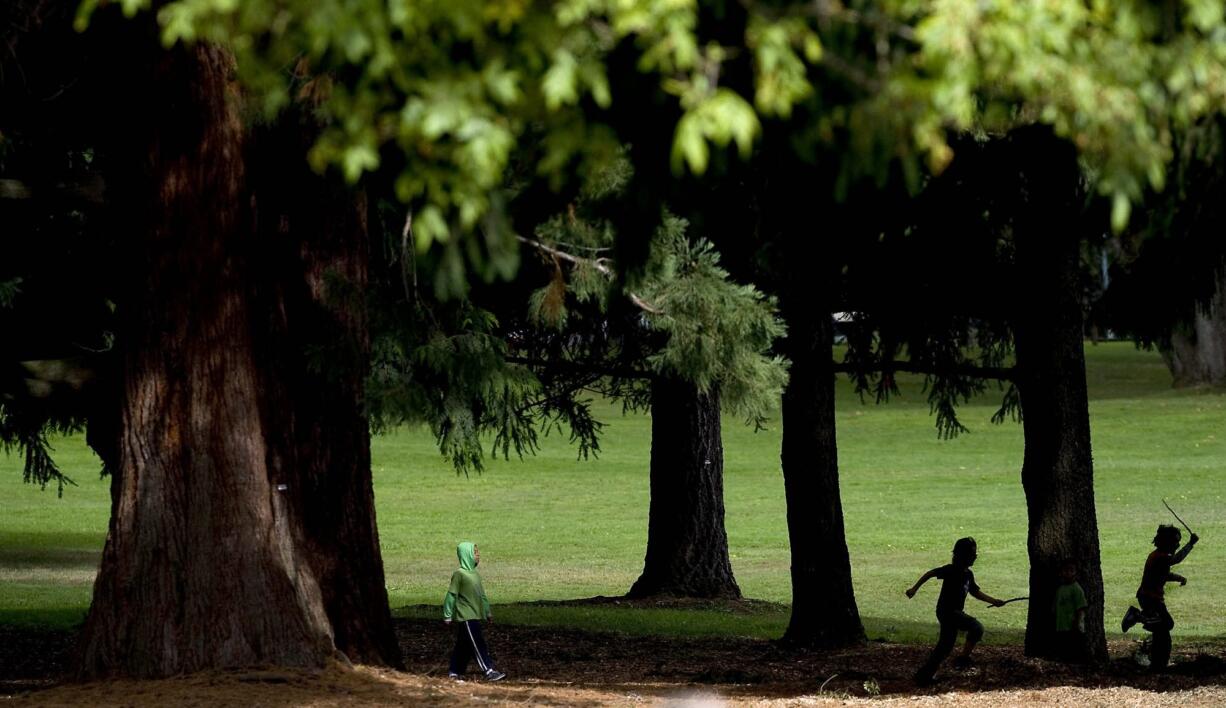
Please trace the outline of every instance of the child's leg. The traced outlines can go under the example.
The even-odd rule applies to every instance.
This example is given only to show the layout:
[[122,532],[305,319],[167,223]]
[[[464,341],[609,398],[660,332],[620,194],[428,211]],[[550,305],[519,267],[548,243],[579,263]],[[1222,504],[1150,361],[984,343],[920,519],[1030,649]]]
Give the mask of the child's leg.
[[463,675],[466,671],[472,653],[471,644],[468,639],[465,626],[468,622],[455,621],[456,641],[451,656],[449,668],[449,674]]
[[963,646],[962,657],[968,657],[982,638],[984,633],[984,629],[981,623],[976,619],[964,613],[962,613],[958,620],[958,629],[966,631],[967,635]]
[[1074,654],[1074,649],[1072,645],[1074,631],[1070,630],[1056,630],[1055,633],[1054,649],[1052,653],[1052,658],[1058,661],[1066,662],[1070,662]]
[[494,664],[487,647],[483,634],[480,621],[475,620],[464,623],[473,656],[482,672],[487,674],[494,670]]
[[1056,631],[1055,654],[1054,658],[1061,661],[1078,664],[1086,662],[1088,653],[1084,636],[1080,630],[1074,629]]
[[928,658],[915,675],[915,680],[921,683],[931,681],[940,665],[951,653],[956,643],[958,628],[953,620],[940,617],[940,632],[937,644],[935,645]]
[[1175,624],[1164,602],[1160,600],[1148,598],[1142,598],[1142,606],[1144,611],[1158,619],[1146,625],[1152,634],[1150,657],[1150,670],[1160,670],[1166,668],[1169,662],[1171,647],[1171,631]]

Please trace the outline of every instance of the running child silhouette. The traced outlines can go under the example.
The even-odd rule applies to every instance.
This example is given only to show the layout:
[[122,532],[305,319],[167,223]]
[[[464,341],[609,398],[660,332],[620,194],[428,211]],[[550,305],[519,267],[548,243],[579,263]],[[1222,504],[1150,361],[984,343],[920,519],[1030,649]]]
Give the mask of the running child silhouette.
[[940,627],[939,639],[925,663],[915,674],[914,679],[917,684],[928,685],[934,681],[936,671],[953,649],[960,631],[967,632],[962,654],[955,660],[955,667],[964,668],[972,665],[970,654],[983,635],[983,626],[974,618],[964,612],[965,601],[968,594],[997,607],[1004,605],[1004,601],[991,597],[980,590],[970,569],[977,557],[977,544],[972,537],[958,539],[953,547],[951,563],[931,570],[922,575],[912,587],[906,590],[907,598],[913,598],[922,585],[933,577],[943,580],[936,607],[936,614]]
[[479,549],[472,542],[460,542],[457,547],[459,566],[453,573],[443,606],[444,623],[451,625],[455,619],[456,643],[450,658],[449,677],[455,679],[462,677],[471,659],[475,659],[485,678],[490,681],[499,681],[506,675],[496,670],[484,638],[481,626],[481,620],[493,621],[490,606],[482,585],[481,578],[476,569],[480,559]]
[[1141,583],[1136,595],[1142,608],[1129,607],[1121,624],[1122,631],[1126,632],[1138,622],[1142,622],[1144,628],[1152,633],[1150,660],[1150,670],[1160,671],[1168,665],[1171,648],[1171,632],[1174,622],[1165,604],[1164,587],[1167,582],[1177,582],[1185,586],[1188,579],[1171,571],[1172,567],[1185,559],[1200,538],[1195,534],[1191,534],[1188,543],[1179,550],[1182,534],[1178,528],[1168,525],[1160,525],[1153,540],[1155,550],[1149,554],[1145,563]]

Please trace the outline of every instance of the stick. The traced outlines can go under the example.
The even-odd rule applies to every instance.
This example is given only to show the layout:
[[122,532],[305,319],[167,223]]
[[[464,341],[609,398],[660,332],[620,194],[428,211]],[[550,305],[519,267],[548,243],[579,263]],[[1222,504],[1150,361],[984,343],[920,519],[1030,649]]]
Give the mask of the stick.
[[1165,499],[1162,499],[1163,504],[1174,517],[1184,528],[1188,531],[1189,535],[1193,535],[1194,533],[1188,526],[1178,515],[1170,506]]
[[[1024,601],[1029,599],[1028,596],[1020,596],[1022,597],[1017,597],[1006,600],[1001,603],[1002,605],[1011,603],[1019,601]],[[988,608],[995,607],[997,606],[989,604]]]

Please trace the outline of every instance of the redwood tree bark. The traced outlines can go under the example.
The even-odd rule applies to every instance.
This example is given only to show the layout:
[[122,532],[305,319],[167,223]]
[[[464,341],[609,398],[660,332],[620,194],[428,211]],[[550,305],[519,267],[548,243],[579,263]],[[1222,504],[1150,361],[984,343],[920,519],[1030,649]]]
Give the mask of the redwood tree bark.
[[[247,170],[248,142],[231,82],[233,60],[223,49],[202,45],[156,52],[146,90],[156,98],[132,125],[133,134],[146,136],[147,163],[124,190],[144,196],[149,223],[132,237],[128,294],[119,303],[122,357],[116,461],[110,530],[80,646],[80,675],[155,677],[208,669],[256,665],[321,666],[341,649],[359,661],[396,664],[399,656],[391,631],[373,511],[367,426],[361,403],[367,341],[363,308],[332,299],[326,284],[334,276],[360,290],[365,281],[366,247],[362,202],[319,180],[311,184],[294,162],[282,191],[261,193],[267,173]],[[348,356],[327,369],[309,365],[316,344],[341,349]]]
[[782,398],[782,460],[791,555],[792,615],[782,641],[802,646],[837,647],[862,642],[865,637],[854,594],[849,556],[846,544],[838,474],[835,413],[835,374],[832,361],[833,328],[829,312],[814,305],[815,299],[794,292],[780,299],[788,330],[785,345],[791,364],[789,381]]
[[400,654],[392,627],[376,524],[370,460],[370,428],[364,408],[364,384],[368,374],[369,338],[365,299],[369,243],[366,220],[366,199],[336,179],[316,175],[305,161],[306,152],[318,132],[309,119],[292,115],[270,130],[259,131],[249,160],[260,241],[266,247],[258,267],[275,281],[257,300],[269,319],[257,342],[266,353],[264,373],[269,393],[263,417],[276,442],[268,463],[282,479],[292,480],[285,493],[302,515],[307,542],[300,550],[318,580],[337,647],[352,661],[399,666]]
[[1083,326],[1078,277],[1080,177],[1074,152],[1043,129],[1028,129],[1010,137],[1012,163],[1019,166],[1021,179],[1014,219],[1017,270],[1020,296],[1014,327],[1025,440],[1022,480],[1027,502],[1030,585],[1025,650],[1029,656],[1051,656],[1057,652],[1052,609],[1061,561],[1072,560],[1077,564],[1078,578],[1087,596],[1086,632],[1092,657],[1106,660],[1103,608],[1103,585],[1093,483],[1093,470],[1084,355]]
[[666,379],[653,382],[652,401],[652,443],[650,461],[650,496],[648,541],[643,572],[627,594],[629,598],[661,595],[708,598],[739,598],[741,594],[732,572],[724,523],[723,482],[723,455],[718,391],[701,394],[694,385],[687,382]]
[[118,468],[111,522],[91,608],[81,639],[81,675],[163,676],[209,668],[262,664],[319,666],[334,654],[333,640],[319,586],[299,550],[305,539],[300,518],[271,473],[258,352],[251,332],[255,317],[247,291],[252,242],[244,202],[243,131],[230,79],[232,57],[216,47],[201,45],[160,54],[149,89],[159,96],[160,115],[151,116],[149,229],[134,236],[141,261],[131,264],[131,297],[123,304],[123,363]]

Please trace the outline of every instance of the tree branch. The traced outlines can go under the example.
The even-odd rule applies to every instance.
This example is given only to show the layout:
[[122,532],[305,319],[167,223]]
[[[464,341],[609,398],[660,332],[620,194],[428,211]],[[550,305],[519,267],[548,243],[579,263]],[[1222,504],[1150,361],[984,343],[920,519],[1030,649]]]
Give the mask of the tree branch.
[[[579,256],[557,249],[537,240],[517,235],[516,239],[558,259],[577,265],[585,265],[593,268],[603,275],[611,279],[616,277],[614,272],[608,264],[611,260],[603,257],[589,258]],[[648,302],[636,294],[628,291],[627,296],[632,303],[642,310],[652,314],[662,314],[662,310]]]
[[92,175],[72,181],[60,182],[48,187],[33,187],[19,179],[7,178],[0,179],[0,200],[24,200],[56,196],[79,200],[87,203],[99,205],[105,204],[105,182],[99,175]]
[[1015,381],[1017,373],[1017,367],[984,367],[966,364],[949,367],[944,367],[928,364],[903,361],[893,361],[864,369],[856,365],[836,362],[833,369],[837,373],[866,373],[870,371],[885,373],[903,372],[930,375],[942,375],[957,374],[976,378]]
[[742,6],[749,10],[774,19],[781,19],[787,17],[810,17],[823,22],[835,21],[851,25],[859,25],[913,43],[919,43],[915,28],[880,11],[866,8],[858,10],[849,8],[842,2],[837,0],[817,0],[807,3],[797,3],[790,6],[775,6],[753,0],[741,0]]
[[565,360],[548,360],[514,356],[508,356],[504,359],[509,363],[518,364],[534,368],[549,369],[557,369],[580,374],[599,374],[603,376],[626,379],[652,378],[654,373],[627,367],[619,367],[596,363],[588,363]]
[[589,386],[604,377],[604,373],[595,373],[584,378],[571,382],[556,393],[524,403],[516,409],[516,413],[520,413],[564,399],[583,390],[587,390]]
[[516,237],[520,242],[530,245],[539,250],[552,256],[576,265],[586,265],[592,267],[602,274],[611,278],[615,277],[614,271],[606,264],[610,260],[606,258],[588,258],[577,256],[555,248],[536,240],[517,235]]

